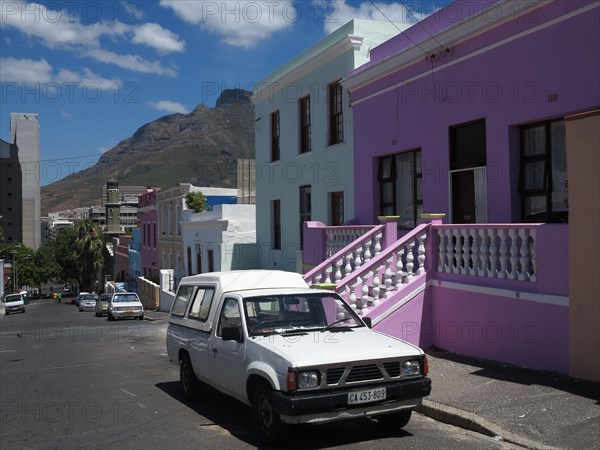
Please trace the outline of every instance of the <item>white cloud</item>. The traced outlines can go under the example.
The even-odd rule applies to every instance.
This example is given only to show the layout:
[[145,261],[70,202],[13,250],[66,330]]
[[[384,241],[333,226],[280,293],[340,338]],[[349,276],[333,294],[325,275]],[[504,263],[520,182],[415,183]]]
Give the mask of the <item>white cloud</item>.
[[62,109],[60,111],[61,117],[67,119],[72,117],[72,114]]
[[[130,39],[133,44],[145,45],[153,48],[162,54],[172,52],[183,52],[186,43],[178,38],[179,36],[155,23],[137,24],[128,24],[117,21],[107,22],[100,20],[87,24],[80,22],[73,9],[51,9],[41,4],[16,1],[0,0],[0,27],[9,27],[16,28],[28,37],[37,38],[48,48],[67,50],[106,63],[111,63],[128,70],[172,76],[176,74],[174,68],[165,68],[159,62],[147,60],[138,55],[121,55],[102,48],[101,38],[107,38],[116,43],[120,40]],[[139,10],[132,10],[128,15],[140,15]]]
[[24,83],[28,84],[39,83],[47,83],[53,80],[52,72],[53,68],[45,59],[38,60],[26,59],[18,59],[10,57],[0,59],[0,81],[3,83]]
[[123,55],[102,49],[99,48],[95,49],[90,49],[83,52],[87,55],[100,62],[116,65],[124,69],[136,71],[144,73],[151,73],[170,76],[176,76],[176,71],[171,67],[164,67],[157,61],[149,61],[137,55],[127,54],[129,55]]
[[111,90],[118,89],[122,84],[118,78],[107,79],[96,74],[88,68],[84,68],[77,72],[65,69],[60,69],[57,71],[44,59],[39,60],[25,59],[18,59],[11,57],[0,59],[0,81],[3,83],[15,83],[29,85],[55,83],[67,85],[74,85],[80,87],[93,86],[98,89],[105,90]]
[[428,15],[415,11],[408,12],[404,5],[398,2],[394,3],[372,2],[366,1],[355,6],[348,4],[346,0],[313,0],[313,8],[318,8],[320,12],[320,16],[324,18],[324,29],[327,34],[330,34],[348,22],[353,19],[360,19],[382,21],[390,21],[397,25],[399,29],[403,31],[416,23],[414,19],[421,20]]
[[192,0],[160,0],[160,6],[172,9],[179,18],[188,23],[199,25],[212,33],[220,35],[223,43],[234,46],[250,48],[275,33],[291,27],[298,19],[298,13],[301,13],[300,7],[289,1],[254,1],[250,2],[241,0],[205,1]]
[[164,101],[152,102],[150,104],[153,108],[157,110],[162,111],[169,113],[180,113],[185,114],[189,112],[185,106],[180,103],[166,100],[162,100]]
[[146,23],[134,29],[134,34],[132,39],[132,43],[146,45],[154,48],[159,51],[164,53],[175,52],[183,52],[185,48],[185,41],[180,40],[179,36],[155,23]]

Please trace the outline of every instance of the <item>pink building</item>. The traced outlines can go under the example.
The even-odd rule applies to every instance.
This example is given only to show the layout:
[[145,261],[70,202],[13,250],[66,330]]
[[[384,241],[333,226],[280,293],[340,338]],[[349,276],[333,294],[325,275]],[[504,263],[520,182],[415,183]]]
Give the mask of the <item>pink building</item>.
[[138,226],[141,232],[141,252],[142,275],[144,278],[158,280],[159,270],[157,244],[158,246],[157,225],[158,218],[157,201],[157,190],[148,187],[146,193],[138,195]]

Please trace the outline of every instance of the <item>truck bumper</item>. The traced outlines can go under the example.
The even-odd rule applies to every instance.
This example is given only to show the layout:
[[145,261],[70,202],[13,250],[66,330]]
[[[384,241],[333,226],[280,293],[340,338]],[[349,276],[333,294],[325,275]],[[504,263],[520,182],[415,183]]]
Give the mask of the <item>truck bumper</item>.
[[[424,397],[429,395],[431,391],[431,380],[427,378],[418,378],[420,379],[409,380],[377,386],[373,385],[354,388],[348,388],[323,392],[314,392],[293,395],[279,391],[273,393],[273,407],[281,416],[282,421],[286,423],[318,423],[390,413],[404,409],[410,409],[419,405]],[[379,402],[355,405],[348,405],[348,393],[376,387],[386,386],[386,399]]]

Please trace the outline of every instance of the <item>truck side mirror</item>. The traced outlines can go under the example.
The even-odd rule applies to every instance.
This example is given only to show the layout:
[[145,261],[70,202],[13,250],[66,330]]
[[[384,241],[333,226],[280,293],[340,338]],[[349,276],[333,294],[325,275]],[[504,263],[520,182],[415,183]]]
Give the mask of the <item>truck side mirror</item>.
[[368,328],[372,328],[372,321],[370,317],[363,317],[362,319],[365,324],[366,324]]
[[239,343],[243,342],[242,330],[240,326],[230,326],[222,328],[222,337],[223,341],[235,341]]

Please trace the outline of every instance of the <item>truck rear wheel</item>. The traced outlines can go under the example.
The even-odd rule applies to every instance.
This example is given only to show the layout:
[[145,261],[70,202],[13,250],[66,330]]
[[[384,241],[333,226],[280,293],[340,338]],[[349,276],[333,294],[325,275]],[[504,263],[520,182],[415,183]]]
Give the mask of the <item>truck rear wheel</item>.
[[281,422],[280,415],[273,409],[272,394],[272,388],[265,383],[261,383],[257,388],[254,394],[253,409],[253,414],[256,428],[261,440],[269,444],[275,444],[281,442],[285,436],[287,426]]
[[180,381],[183,392],[186,399],[192,401],[198,399],[202,388],[202,383],[196,376],[193,369],[189,355],[185,354],[182,358],[180,365]]

